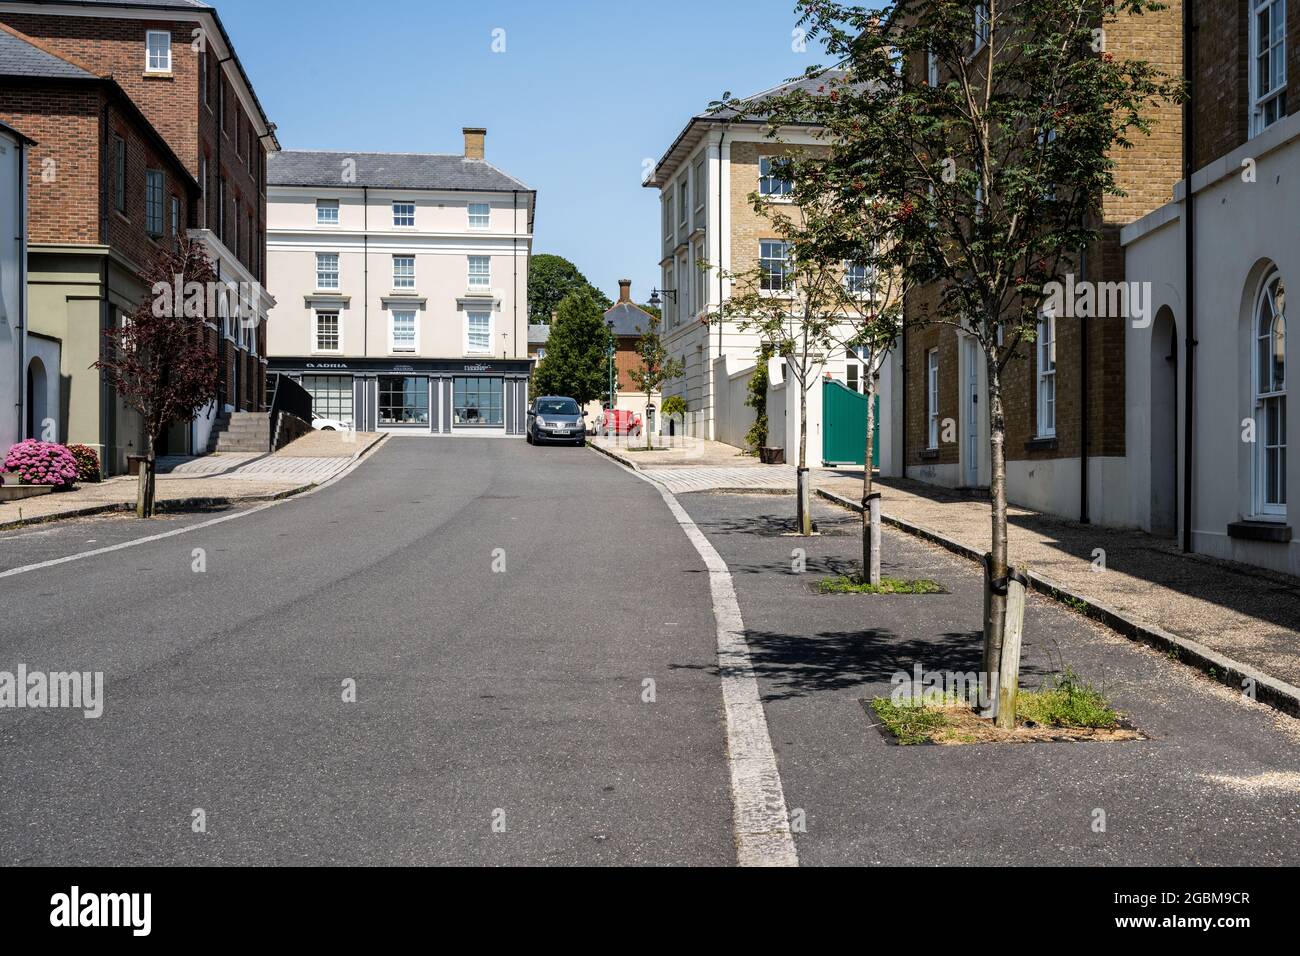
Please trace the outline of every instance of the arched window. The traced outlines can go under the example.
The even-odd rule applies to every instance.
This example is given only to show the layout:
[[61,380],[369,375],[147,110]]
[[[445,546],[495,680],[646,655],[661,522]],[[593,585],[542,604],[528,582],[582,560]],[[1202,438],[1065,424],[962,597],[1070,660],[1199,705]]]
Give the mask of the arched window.
[[1285,291],[1280,275],[1275,270],[1265,278],[1256,303],[1254,329],[1254,366],[1256,446],[1255,475],[1255,510],[1258,515],[1284,515],[1286,511],[1286,368]]

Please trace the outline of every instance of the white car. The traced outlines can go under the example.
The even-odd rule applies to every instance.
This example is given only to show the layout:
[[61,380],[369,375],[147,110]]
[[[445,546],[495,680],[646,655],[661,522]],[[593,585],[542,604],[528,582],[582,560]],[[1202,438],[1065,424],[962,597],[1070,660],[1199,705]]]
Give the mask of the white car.
[[329,431],[351,431],[351,423],[340,420],[321,417],[313,415],[312,426],[314,430]]

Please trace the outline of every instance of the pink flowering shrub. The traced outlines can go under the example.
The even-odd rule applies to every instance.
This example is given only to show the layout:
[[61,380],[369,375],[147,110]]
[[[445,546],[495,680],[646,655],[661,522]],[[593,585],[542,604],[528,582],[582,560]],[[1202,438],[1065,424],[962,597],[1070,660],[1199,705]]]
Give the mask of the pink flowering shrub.
[[83,444],[71,444],[66,447],[73,456],[77,466],[77,480],[83,482],[99,482],[101,477],[99,457],[95,450]]
[[6,456],[4,466],[6,471],[17,475],[21,483],[33,485],[47,485],[55,487],[70,487],[76,482],[78,472],[77,463],[72,453],[62,445],[29,439],[13,445]]

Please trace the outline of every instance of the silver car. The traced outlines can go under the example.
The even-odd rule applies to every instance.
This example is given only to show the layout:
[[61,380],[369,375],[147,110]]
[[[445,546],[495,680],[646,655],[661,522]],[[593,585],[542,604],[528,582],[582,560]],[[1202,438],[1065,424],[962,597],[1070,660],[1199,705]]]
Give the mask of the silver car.
[[560,396],[544,396],[535,398],[529,405],[527,412],[526,439],[531,444],[555,442],[582,446],[585,442],[586,430],[585,413],[574,398]]

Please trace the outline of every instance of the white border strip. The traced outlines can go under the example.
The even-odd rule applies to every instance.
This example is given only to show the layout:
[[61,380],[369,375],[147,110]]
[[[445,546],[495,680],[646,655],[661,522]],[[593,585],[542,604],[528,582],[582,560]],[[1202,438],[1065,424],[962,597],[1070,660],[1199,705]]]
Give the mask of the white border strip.
[[656,488],[708,569],[717,634],[717,650],[724,706],[733,809],[733,828],[739,866],[799,866],[780,777],[731,573],[725,562],[670,491],[651,478],[616,462],[620,467]]

